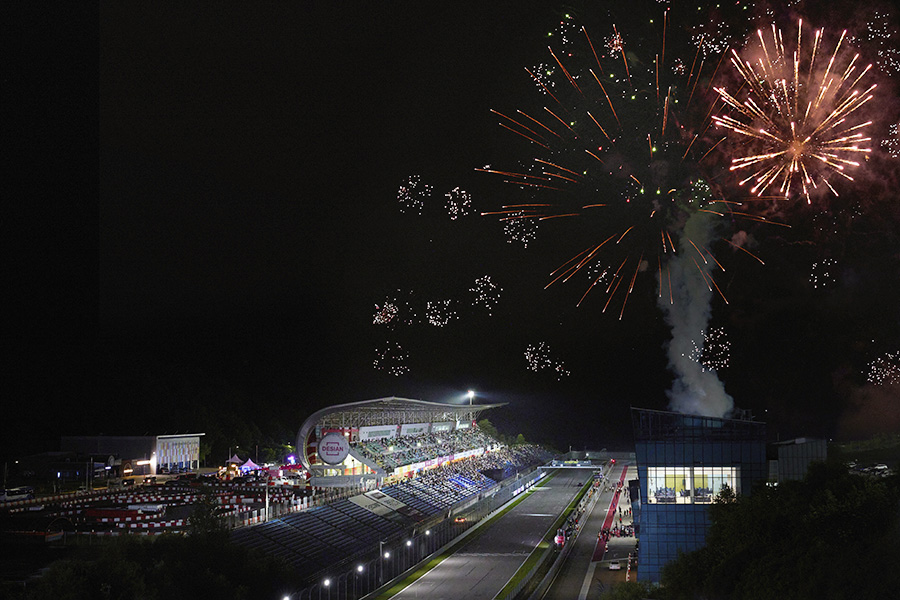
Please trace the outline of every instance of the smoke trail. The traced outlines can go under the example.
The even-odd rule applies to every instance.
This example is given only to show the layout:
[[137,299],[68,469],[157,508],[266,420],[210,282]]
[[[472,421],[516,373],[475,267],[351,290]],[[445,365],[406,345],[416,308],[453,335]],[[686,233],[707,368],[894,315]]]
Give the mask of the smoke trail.
[[695,342],[701,343],[710,318],[710,302],[712,294],[698,267],[709,277],[714,261],[704,262],[690,242],[701,248],[708,247],[714,235],[714,216],[705,212],[695,212],[688,218],[679,242],[680,246],[676,257],[668,263],[672,287],[672,302],[667,294],[663,294],[658,302],[672,331],[672,338],[668,345],[669,366],[675,376],[671,391],[667,392],[670,409],[677,412],[717,417],[724,417],[732,411],[734,404],[715,372],[704,368],[698,361],[692,358]]

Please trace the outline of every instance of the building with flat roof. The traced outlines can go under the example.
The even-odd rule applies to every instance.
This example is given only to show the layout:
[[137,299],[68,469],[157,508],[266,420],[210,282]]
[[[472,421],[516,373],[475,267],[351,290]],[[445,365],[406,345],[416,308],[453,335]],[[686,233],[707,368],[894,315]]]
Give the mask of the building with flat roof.
[[827,458],[827,440],[803,437],[774,443],[773,447],[777,450],[777,460],[776,481],[780,482],[803,479],[806,475],[809,465],[813,462],[824,462]]
[[195,470],[199,468],[200,448],[200,439],[205,433],[186,433],[137,436],[62,436],[61,441],[61,450],[94,457],[108,457],[109,466],[114,467],[114,476],[125,477],[141,475],[154,475],[158,473],[185,470]]
[[631,408],[640,493],[638,508],[634,513],[640,545],[638,580],[658,582],[664,565],[677,557],[678,552],[691,552],[704,546],[707,530],[710,524],[707,508],[725,484],[738,494],[749,494],[757,481],[766,481],[767,473],[765,424],[748,418],[734,419],[717,418],[645,409]]

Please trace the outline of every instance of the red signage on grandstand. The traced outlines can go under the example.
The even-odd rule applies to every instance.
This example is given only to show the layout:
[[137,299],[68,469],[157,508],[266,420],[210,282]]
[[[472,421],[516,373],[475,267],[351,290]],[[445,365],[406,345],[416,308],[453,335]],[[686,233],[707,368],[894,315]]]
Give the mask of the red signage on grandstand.
[[325,464],[334,465],[342,463],[349,453],[350,445],[346,437],[338,433],[329,433],[320,440],[318,447],[318,456]]

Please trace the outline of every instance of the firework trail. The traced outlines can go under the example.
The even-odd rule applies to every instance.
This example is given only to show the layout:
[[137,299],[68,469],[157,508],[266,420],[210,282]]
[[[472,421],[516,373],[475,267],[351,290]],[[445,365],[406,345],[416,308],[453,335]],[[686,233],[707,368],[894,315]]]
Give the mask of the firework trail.
[[[714,57],[701,56],[700,47],[693,48],[689,60],[665,59],[666,12],[660,25],[635,35],[634,48],[642,48],[653,35],[662,43],[659,53],[639,59],[632,54],[627,34],[611,23],[604,43],[595,43],[586,27],[565,28],[564,48],[547,47],[554,67],[526,71],[542,91],[545,105],[527,110],[496,111],[500,126],[522,139],[537,154],[513,168],[487,167],[476,170],[496,175],[529,195],[528,202],[510,204],[482,215],[495,215],[508,225],[549,222],[572,233],[566,244],[585,237],[571,258],[550,274],[547,286],[568,281],[578,273],[598,271],[604,275],[605,286],[592,279],[577,302],[596,301],[604,313],[610,308],[621,319],[639,276],[656,273],[662,295],[671,300],[668,263],[677,253],[684,222],[697,211],[719,218],[733,212],[729,203],[712,192],[703,169],[715,169],[710,151],[724,137],[710,138],[710,99],[719,100],[710,90],[709,77],[720,65]],[[709,243],[696,242],[690,247],[706,260],[712,253]]]
[[668,28],[673,18],[667,9],[657,23],[637,30],[608,23],[599,27],[581,27],[576,38],[567,27],[567,45],[548,49],[550,57],[538,71],[526,69],[540,90],[545,105],[523,110],[492,111],[499,117],[499,125],[525,142],[536,155],[510,168],[497,166],[480,170],[493,174],[530,195],[527,202],[508,204],[490,213],[507,222],[528,220],[566,228],[566,244],[584,234],[591,239],[575,249],[576,254],[551,274],[548,286],[568,281],[578,273],[596,273],[577,303],[599,300],[603,313],[611,306],[621,320],[638,278],[654,274],[658,288],[657,301],[673,331],[667,354],[675,380],[669,395],[672,409],[701,415],[727,416],[734,404],[713,370],[702,363],[694,341],[705,339],[713,296],[728,302],[715,278],[723,269],[714,256],[714,246],[728,240],[723,230],[730,221],[743,218],[763,220],[740,209],[738,202],[726,200],[715,180],[728,172],[715,149],[726,137],[712,125],[711,115],[725,103],[723,96],[712,90],[713,80],[722,65],[726,48],[737,27],[715,26],[704,32],[686,27]]

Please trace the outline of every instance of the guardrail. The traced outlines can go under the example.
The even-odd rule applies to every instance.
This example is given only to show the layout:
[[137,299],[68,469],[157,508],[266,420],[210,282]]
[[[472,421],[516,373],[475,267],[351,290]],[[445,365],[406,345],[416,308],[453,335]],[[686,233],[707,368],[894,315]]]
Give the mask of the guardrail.
[[[412,528],[385,539],[380,546],[365,549],[311,576],[317,582],[291,595],[291,599],[310,600],[321,596],[337,600],[347,600],[361,598],[400,579],[422,562],[439,553],[465,535],[544,475],[535,465],[498,483],[476,495],[474,505],[471,498],[460,501],[433,517],[419,523]],[[392,558],[384,560],[381,553],[382,549],[389,551]],[[457,522],[456,517],[464,517],[464,522]]]

